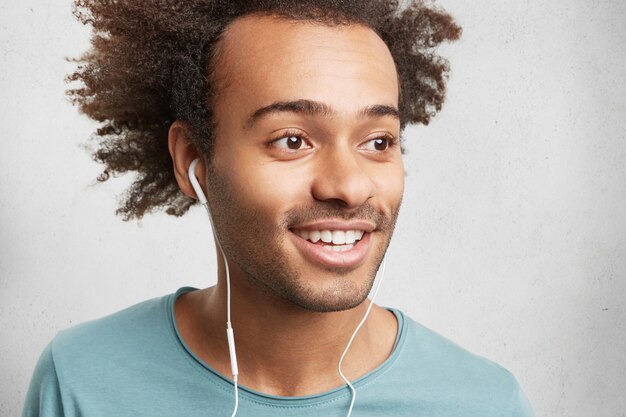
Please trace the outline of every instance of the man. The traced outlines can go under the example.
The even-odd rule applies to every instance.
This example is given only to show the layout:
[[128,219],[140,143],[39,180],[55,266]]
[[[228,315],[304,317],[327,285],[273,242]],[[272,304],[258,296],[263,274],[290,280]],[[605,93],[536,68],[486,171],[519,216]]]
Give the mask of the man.
[[[415,2],[402,12],[394,2],[307,1],[291,4],[285,1],[152,3],[79,1],[77,16],[95,27],[94,49],[71,79],[82,81],[86,87],[70,91],[85,113],[106,124],[98,133],[104,140],[94,156],[108,166],[104,173],[134,170],[141,174],[120,212],[129,218],[168,204],[168,213],[182,215],[199,195],[193,185],[196,176],[213,218],[218,252],[218,285],[202,290],[183,288],[168,296],[150,300],[113,315],[61,332],[44,351],[33,377],[23,416],[296,416],[531,416],[532,412],[513,376],[497,365],[469,353],[398,312],[374,305],[358,333],[354,333],[369,307],[368,296],[390,240],[403,194],[404,176],[399,133],[408,122],[427,122],[443,101],[446,64],[430,50],[441,41],[457,39],[461,31],[447,14]],[[234,327],[238,373],[230,363],[235,351],[226,334],[226,322]],[[351,391],[336,368],[344,354],[340,369],[356,391]]]

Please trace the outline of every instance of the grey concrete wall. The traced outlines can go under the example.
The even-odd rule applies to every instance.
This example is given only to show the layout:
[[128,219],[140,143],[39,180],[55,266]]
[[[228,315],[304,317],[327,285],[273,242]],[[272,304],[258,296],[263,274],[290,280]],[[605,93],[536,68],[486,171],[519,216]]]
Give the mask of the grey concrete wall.
[[[621,417],[626,415],[626,282],[626,123],[626,56],[626,3],[619,1],[446,0],[441,2],[464,26],[463,40],[443,50],[453,64],[447,104],[431,126],[407,129],[407,192],[378,302],[402,308],[419,321],[477,353],[501,363],[517,376],[540,417]],[[169,293],[183,285],[208,286],[214,282],[215,264],[207,218],[198,208],[181,219],[153,215],[138,223],[124,223],[113,215],[117,196],[130,181],[126,177],[93,186],[100,169],[79,146],[95,127],[65,101],[63,75],[73,68],[62,57],[76,55],[88,46],[88,31],[73,20],[68,1],[30,1],[0,3],[0,115],[2,139],[0,170],[0,416],[19,415],[30,376],[40,351],[59,329],[113,312],[140,300]]]

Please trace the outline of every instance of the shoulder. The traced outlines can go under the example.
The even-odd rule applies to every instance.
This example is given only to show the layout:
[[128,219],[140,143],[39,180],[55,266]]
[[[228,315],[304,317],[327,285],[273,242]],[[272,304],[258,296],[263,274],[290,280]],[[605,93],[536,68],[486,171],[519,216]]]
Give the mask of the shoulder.
[[80,324],[59,332],[43,351],[35,368],[28,391],[22,416],[37,416],[45,408],[47,416],[65,415],[63,404],[71,404],[82,393],[103,393],[122,383],[134,366],[146,361],[154,360],[154,355],[160,353],[159,346],[172,340],[168,311],[168,305],[171,295],[142,302],[105,317]]
[[481,413],[485,416],[497,415],[514,416],[533,416],[532,412],[515,376],[502,366],[493,361],[469,351],[456,343],[400,313],[403,317],[406,335],[402,355],[403,369],[425,378],[424,383],[428,385],[428,391],[443,394],[452,402],[467,407],[466,415],[474,415],[469,409],[475,409],[476,415]]
[[142,302],[107,316],[77,325],[59,332],[49,345],[49,355],[54,364],[59,380],[63,383],[74,381],[83,381],[85,377],[102,375],[102,371],[107,369],[107,374],[114,375],[117,370],[123,373],[124,369],[146,361],[152,358],[175,340],[175,333],[169,314],[169,303],[171,295]]
[[81,351],[102,348],[114,345],[122,346],[149,337],[156,332],[167,330],[169,321],[167,307],[168,299],[171,295],[144,301],[104,317],[86,322],[61,331],[56,335],[51,344],[52,353],[55,357],[59,354],[68,353],[75,354]]

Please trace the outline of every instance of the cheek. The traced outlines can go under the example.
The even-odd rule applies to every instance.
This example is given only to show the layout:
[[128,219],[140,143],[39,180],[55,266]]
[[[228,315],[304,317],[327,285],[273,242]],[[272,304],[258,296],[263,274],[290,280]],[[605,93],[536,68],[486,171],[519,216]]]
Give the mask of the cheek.
[[239,210],[244,210],[251,216],[256,218],[261,217],[272,220],[273,224],[289,209],[295,205],[308,203],[307,196],[308,185],[306,181],[307,175],[305,167],[287,167],[280,163],[274,164],[270,163],[258,164],[244,166],[232,171],[229,180],[232,185],[230,189],[238,191],[235,197]]

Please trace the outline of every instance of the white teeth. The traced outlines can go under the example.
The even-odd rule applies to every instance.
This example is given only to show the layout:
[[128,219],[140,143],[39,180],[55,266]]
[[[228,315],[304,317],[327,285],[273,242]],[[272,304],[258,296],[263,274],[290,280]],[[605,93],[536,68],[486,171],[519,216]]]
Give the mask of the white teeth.
[[321,235],[320,231],[314,230],[316,231],[311,231],[308,238],[311,242],[315,243],[319,241],[321,237]]
[[337,245],[341,245],[345,243],[346,243],[346,235],[345,231],[333,231],[332,234],[332,240],[333,244]]
[[293,231],[302,238],[310,241],[314,243],[321,241],[325,243],[331,243],[335,245],[351,245],[362,239],[364,232],[363,230],[296,230]]
[[332,232],[328,230],[322,230],[320,233],[320,235],[322,242],[326,243],[330,243],[332,240]]
[[338,252],[342,252],[347,251],[352,249],[354,245],[323,245],[322,247],[327,250],[329,251]]

